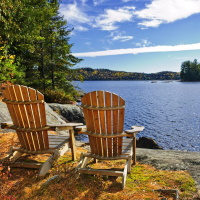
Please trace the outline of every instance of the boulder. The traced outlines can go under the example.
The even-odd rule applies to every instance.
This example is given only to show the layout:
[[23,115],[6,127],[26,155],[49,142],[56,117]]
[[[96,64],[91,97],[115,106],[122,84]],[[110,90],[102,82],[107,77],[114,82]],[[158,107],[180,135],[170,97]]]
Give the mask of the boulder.
[[7,108],[6,104],[0,101],[0,122],[9,121],[11,121],[11,118]]
[[63,124],[70,121],[68,121],[68,120],[61,116],[57,113],[52,110],[49,106],[49,105],[45,103],[46,115],[47,120],[47,124]]
[[50,103],[48,104],[51,109],[55,112],[62,116],[63,117],[68,121],[70,122],[85,123],[84,120],[84,118],[82,110],[79,106],[70,104],[60,104],[54,103]]
[[160,147],[159,147],[157,143],[152,139],[147,137],[142,137],[138,139],[137,138],[136,144],[137,148],[141,148],[154,149],[164,149]]

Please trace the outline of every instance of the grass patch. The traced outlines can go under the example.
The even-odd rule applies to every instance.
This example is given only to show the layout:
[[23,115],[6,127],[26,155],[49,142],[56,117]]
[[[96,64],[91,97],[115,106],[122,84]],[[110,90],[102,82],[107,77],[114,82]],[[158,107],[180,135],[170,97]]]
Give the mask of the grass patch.
[[[164,189],[175,189],[179,191],[180,199],[186,200],[187,199],[198,199],[194,180],[192,178],[187,171],[170,171],[158,170],[151,166],[138,163],[134,166],[132,166],[131,173],[128,175],[125,189],[121,191],[121,177],[109,177],[86,175],[82,175],[77,179],[75,179],[75,170],[74,170],[78,163],[71,160],[71,153],[67,153],[59,159],[54,165],[50,172],[45,178],[37,178],[37,170],[19,169],[8,169],[10,167],[0,166],[0,199],[19,200],[17,199],[46,200],[81,200],[88,200],[92,199],[105,200],[124,200],[128,199],[139,200],[158,200],[164,197],[168,198],[168,200],[173,199],[171,194],[162,194],[155,190]],[[8,151],[10,144],[14,145],[18,142],[14,133],[10,133],[8,134],[1,134],[0,139],[0,147],[1,155],[0,159],[4,157]],[[100,168],[104,168],[108,167],[115,168],[123,168],[124,162],[120,160],[117,161],[99,161],[97,164],[91,163],[89,167]],[[79,156],[81,152],[86,150],[78,147],[77,156]],[[47,184],[46,181],[53,177],[57,177]]]

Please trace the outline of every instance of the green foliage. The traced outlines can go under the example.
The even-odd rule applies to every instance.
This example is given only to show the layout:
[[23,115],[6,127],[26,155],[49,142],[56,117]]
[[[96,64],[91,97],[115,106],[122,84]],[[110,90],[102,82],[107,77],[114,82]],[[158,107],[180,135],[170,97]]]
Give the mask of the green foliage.
[[5,82],[5,80],[33,87],[40,90],[44,93],[48,89],[56,90],[59,89],[63,89],[63,92],[67,91],[66,96],[71,90],[74,94],[74,90],[71,89],[72,85],[68,83],[73,80],[73,76],[76,76],[71,68],[82,60],[71,55],[71,50],[72,44],[69,44],[69,35],[72,30],[68,29],[66,20],[58,14],[59,4],[59,0],[5,0],[0,2],[0,34],[2,41],[0,45],[0,65],[1,69],[0,80]]
[[179,73],[166,71],[157,73],[153,73],[149,74],[145,73],[128,72],[120,71],[114,71],[106,69],[100,69],[84,68],[80,68],[75,70],[77,74],[78,74],[83,77],[84,80],[176,80],[180,79],[180,77]]
[[16,80],[16,78],[20,78],[20,72],[19,72],[17,64],[13,61],[15,61],[15,55],[12,55],[8,53],[8,47],[7,42],[3,41],[0,35],[0,83],[8,81],[11,82],[15,82]]
[[189,61],[189,60],[182,63],[181,68],[181,80],[184,81],[200,81],[200,63],[198,63],[196,59],[193,62]]
[[54,90],[50,89],[46,89],[44,93],[45,97],[45,101],[49,103],[65,103],[63,104],[72,103],[74,100],[75,102],[75,96],[74,98],[73,93],[67,93],[62,89],[56,89]]

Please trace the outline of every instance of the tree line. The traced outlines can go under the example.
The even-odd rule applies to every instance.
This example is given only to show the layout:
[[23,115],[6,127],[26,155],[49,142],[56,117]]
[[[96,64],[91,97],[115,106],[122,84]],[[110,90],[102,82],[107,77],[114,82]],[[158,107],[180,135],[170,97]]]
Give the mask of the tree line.
[[81,77],[82,75],[83,80],[179,80],[180,78],[180,73],[174,72],[166,71],[155,73],[139,73],[133,72],[115,71],[107,69],[101,69],[83,68],[78,68],[80,69],[75,69],[76,73],[78,73]]
[[181,71],[180,76],[181,74],[181,80],[184,81],[200,81],[200,63],[197,62],[197,59],[194,59],[194,61],[184,61],[181,66]]
[[59,0],[4,0],[0,2],[0,82],[8,81],[12,83],[22,84],[33,87],[47,94],[62,94],[67,98],[72,99],[77,93],[71,82],[74,78],[79,79],[71,68],[82,60],[70,54],[72,45],[69,41],[70,39],[69,35],[73,30],[68,28],[66,19],[65,21],[58,13],[59,5]]

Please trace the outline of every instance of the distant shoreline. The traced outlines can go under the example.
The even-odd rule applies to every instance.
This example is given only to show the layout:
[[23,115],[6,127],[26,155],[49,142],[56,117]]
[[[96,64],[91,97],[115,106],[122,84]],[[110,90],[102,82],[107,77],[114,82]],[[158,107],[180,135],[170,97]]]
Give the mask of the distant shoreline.
[[[169,79],[163,80],[154,80],[156,79],[148,80],[124,80],[126,79],[122,80],[109,80],[103,79],[105,80],[93,79],[94,80],[89,79],[85,79],[84,81],[83,79],[83,83],[85,81],[147,81],[151,82],[152,81],[164,81],[162,82],[167,81],[174,82],[172,81],[181,82],[187,82],[185,81],[181,81],[180,79],[174,80]],[[82,81],[75,80],[74,81],[80,82]]]
[[156,80],[180,80],[180,72],[164,71],[156,73],[144,73],[132,72],[118,71],[106,69],[100,69],[84,68],[80,68],[78,69],[74,69],[75,71],[75,73],[79,74],[80,78],[81,76],[83,80],[132,80],[151,80],[149,81]]

